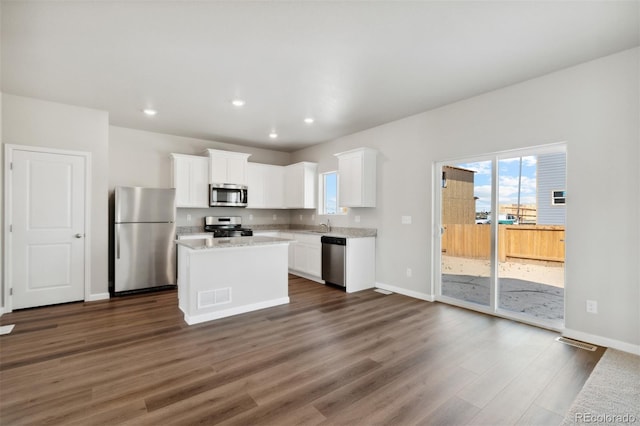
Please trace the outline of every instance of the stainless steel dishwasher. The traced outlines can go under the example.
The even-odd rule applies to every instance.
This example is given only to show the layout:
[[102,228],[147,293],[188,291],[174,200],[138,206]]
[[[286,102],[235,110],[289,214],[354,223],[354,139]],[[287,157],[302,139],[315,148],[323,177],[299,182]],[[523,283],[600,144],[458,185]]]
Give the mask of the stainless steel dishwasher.
[[347,239],[341,237],[323,236],[321,237],[322,247],[322,278],[325,282],[343,287],[346,287],[346,249]]

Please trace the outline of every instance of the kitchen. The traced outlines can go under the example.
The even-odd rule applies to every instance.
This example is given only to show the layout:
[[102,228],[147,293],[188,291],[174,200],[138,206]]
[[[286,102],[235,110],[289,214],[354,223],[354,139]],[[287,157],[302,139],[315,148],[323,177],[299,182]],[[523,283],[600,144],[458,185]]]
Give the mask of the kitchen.
[[[301,225],[263,224],[251,229],[242,224],[242,216],[207,216],[200,218],[201,226],[181,226],[177,227],[178,249],[179,304],[188,324],[288,303],[286,270],[323,284],[327,282],[352,292],[375,287],[375,229],[359,228],[330,228],[328,216],[322,228]],[[279,205],[281,209],[300,207],[316,212],[319,196],[315,163],[300,163],[284,167],[247,162],[250,154],[210,149],[202,156],[171,153],[171,174],[173,190],[149,189],[117,186],[115,191],[114,238],[114,283],[110,293],[120,295],[143,291],[151,287],[162,289],[174,283],[176,266],[163,255],[174,251],[167,238],[156,237],[149,226],[161,226],[170,233],[175,231],[174,217],[166,198],[171,196],[178,211],[185,207],[197,207],[218,212],[230,207],[259,209],[260,205],[249,200],[256,199],[269,206]],[[344,177],[337,189],[343,206],[375,208],[376,152],[367,148],[336,154],[338,161],[338,173]],[[160,210],[164,206],[171,225],[130,224],[140,219],[124,218],[129,212],[142,212],[146,222],[162,222]],[[224,300],[203,304],[200,299],[222,292],[226,295]],[[279,257],[268,246],[279,246],[288,245],[288,251]],[[195,262],[206,255],[203,268],[210,268],[209,272],[196,270]],[[149,271],[161,270],[165,272],[151,276],[148,270],[138,268],[137,264],[154,266]],[[135,226],[141,230],[138,236],[130,236],[126,231]],[[160,247],[151,247],[147,240],[155,237]],[[266,255],[275,256],[268,262],[261,262]],[[262,291],[262,298],[256,298],[257,287]],[[146,205],[156,206],[144,214]]]

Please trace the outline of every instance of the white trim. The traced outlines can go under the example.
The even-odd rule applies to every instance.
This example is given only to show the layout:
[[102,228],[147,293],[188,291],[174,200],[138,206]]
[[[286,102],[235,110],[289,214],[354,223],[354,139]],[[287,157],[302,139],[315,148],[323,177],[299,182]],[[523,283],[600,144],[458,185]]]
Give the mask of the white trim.
[[283,298],[275,299],[252,304],[240,306],[228,309],[196,315],[190,316],[184,313],[184,320],[188,325],[192,325],[204,322],[254,311],[285,304],[288,304],[290,300],[288,296]]
[[326,284],[325,281],[318,277],[299,271],[290,269],[289,268],[288,273],[294,275],[313,281],[323,285]]
[[88,302],[103,300],[107,300],[110,299],[110,293],[106,292],[108,293],[103,293],[89,294],[88,297],[85,297],[85,301]]
[[436,301],[435,300],[434,296],[425,293],[413,291],[414,290],[409,290],[399,287],[382,283],[376,282],[374,287],[390,291],[410,297],[426,301],[432,302]]
[[640,345],[625,342],[605,337],[565,328],[562,334],[563,336],[597,345],[611,348],[637,355],[640,355]]
[[4,237],[4,290],[4,305],[0,308],[2,313],[12,312],[12,296],[10,296],[10,289],[7,283],[12,283],[11,270],[11,234],[8,227],[12,223],[11,212],[11,203],[12,195],[11,186],[13,182],[10,165],[13,160],[13,151],[26,151],[83,157],[85,162],[85,186],[84,190],[85,204],[85,253],[84,276],[84,297],[86,302],[90,296],[91,280],[91,231],[91,224],[92,162],[91,152],[56,149],[44,147],[10,144],[5,144],[4,167],[4,221],[3,225]]

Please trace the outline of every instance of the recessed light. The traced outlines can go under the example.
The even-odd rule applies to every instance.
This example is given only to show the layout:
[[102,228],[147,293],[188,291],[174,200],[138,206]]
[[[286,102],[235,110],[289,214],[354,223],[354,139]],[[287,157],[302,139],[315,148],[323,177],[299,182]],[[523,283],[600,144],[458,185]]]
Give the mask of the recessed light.
[[310,124],[314,123],[314,118],[310,117],[308,117],[304,119],[304,121],[306,124]]
[[157,115],[158,111],[154,109],[146,108],[142,110],[144,114],[148,115],[149,116],[153,116]]
[[269,135],[269,138],[274,139],[276,139],[278,136],[279,135],[275,132],[271,132]]
[[236,107],[241,107],[245,105],[245,101],[241,99],[235,99],[231,101],[232,105]]

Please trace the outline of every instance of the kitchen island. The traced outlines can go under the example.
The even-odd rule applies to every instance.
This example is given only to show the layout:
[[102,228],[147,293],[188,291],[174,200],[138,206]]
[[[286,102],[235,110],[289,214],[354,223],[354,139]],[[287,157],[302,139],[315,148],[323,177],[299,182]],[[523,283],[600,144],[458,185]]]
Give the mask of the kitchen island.
[[178,248],[178,288],[179,308],[183,311],[185,322],[190,325],[288,303],[288,244],[294,240],[272,237],[254,236],[254,237],[208,238],[176,241]]

